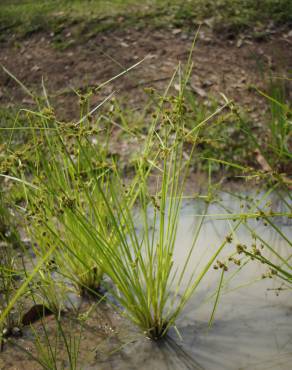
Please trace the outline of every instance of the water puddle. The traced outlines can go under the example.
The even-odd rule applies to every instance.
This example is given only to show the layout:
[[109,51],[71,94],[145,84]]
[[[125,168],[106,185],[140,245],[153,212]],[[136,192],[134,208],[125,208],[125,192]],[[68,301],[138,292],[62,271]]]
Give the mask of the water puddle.
[[[215,297],[203,304],[204,300],[212,293],[218,284],[219,274],[217,270],[211,270],[188,306],[182,318],[178,324],[183,340],[183,346],[192,357],[206,369],[274,369],[289,369],[292,359],[292,296],[291,291],[281,291],[278,296],[278,288],[282,286],[279,280],[261,278],[266,272],[267,266],[255,261],[250,261],[223,288],[213,325],[208,329],[208,322],[213,306]],[[234,226],[235,221],[219,221],[217,216],[205,219],[192,262],[194,266],[201,257],[204,263]],[[254,220],[248,222],[248,226],[264,241],[266,241],[284,258],[288,257],[290,247],[283,237],[269,226],[265,226],[263,222]],[[235,244],[240,243],[249,245],[253,242],[249,231],[243,224],[233,236],[233,242],[227,245],[222,254],[228,255],[235,250]],[[183,211],[181,223],[186,231],[194,227],[195,221],[191,214],[191,208],[199,214],[199,205],[189,205]],[[288,239],[292,241],[292,232],[291,221],[280,217],[274,221]],[[225,195],[222,200],[224,205],[231,209],[235,213],[242,211],[239,203],[234,201],[232,196]],[[187,245],[189,232],[179,232],[178,245]],[[283,204],[272,198],[270,198],[274,212],[283,211]],[[222,213],[222,208],[212,204],[207,212],[212,215]],[[229,270],[226,274],[226,279],[240,268],[235,265],[229,264]],[[265,255],[273,260],[273,255],[265,251]],[[245,207],[245,202],[240,202]],[[225,258],[220,255],[220,260]]]

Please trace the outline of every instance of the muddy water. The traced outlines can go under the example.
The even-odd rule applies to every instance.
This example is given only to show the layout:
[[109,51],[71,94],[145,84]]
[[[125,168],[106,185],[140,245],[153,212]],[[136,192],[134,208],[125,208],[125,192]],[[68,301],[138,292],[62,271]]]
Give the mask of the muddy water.
[[[257,370],[287,370],[291,368],[292,358],[292,297],[291,290],[276,290],[283,285],[281,281],[273,279],[262,279],[262,274],[267,272],[267,267],[256,261],[251,261],[241,269],[236,265],[229,262],[228,270],[224,275],[225,282],[221,294],[214,321],[211,327],[208,325],[213,306],[221,270],[211,269],[202,281],[198,289],[183,313],[177,324],[182,340],[172,331],[169,339],[159,344],[143,339],[138,340],[125,347],[119,354],[117,359],[113,358],[110,363],[112,369],[121,370],[131,369],[160,370],[168,369],[179,370],[189,369],[226,370],[244,369]],[[198,274],[237,222],[223,220],[226,206],[232,213],[249,212],[248,205],[253,206],[254,201],[240,201],[229,194],[221,194],[221,203],[208,206],[207,214],[204,218],[201,231],[190,263],[191,271],[196,267]],[[184,203],[181,215],[174,259],[177,266],[184,261],[192,242],[194,231],[202,218],[198,216],[205,214],[205,203],[196,201]],[[271,227],[253,219],[246,224],[285,258],[289,252],[289,244]],[[227,245],[218,258],[225,262],[228,256],[236,250],[235,245],[240,242],[251,246],[252,240],[249,229],[242,224],[233,234],[233,242]],[[288,239],[292,240],[292,221],[278,216],[274,221]],[[274,212],[286,212],[285,206],[277,197],[273,196],[268,199]],[[271,253],[265,250],[265,256],[273,258]],[[258,194],[256,199],[260,200],[263,194]],[[265,202],[261,202],[259,206],[263,207]],[[237,255],[244,262],[245,258]],[[256,195],[251,194],[255,200]]]
[[[246,226],[255,231],[262,239],[270,244],[284,258],[290,255],[288,242],[270,226],[265,226],[262,221],[251,220],[241,225],[233,233],[237,221],[223,219],[228,215],[227,208],[230,212],[237,213],[249,211],[247,207],[253,205],[252,201],[240,201],[232,196],[222,193],[220,203],[209,205],[207,212],[205,202],[184,201],[179,224],[174,260],[177,267],[184,261],[192,242],[194,232],[202,219],[202,227],[190,263],[190,272],[195,269],[198,275],[228,234],[232,234],[233,241],[226,246],[218,257],[223,262],[227,262],[229,270],[224,273],[224,280],[213,324],[209,327],[210,316],[214,305],[215,295],[222,270],[211,269],[201,282],[177,323],[181,338],[172,329],[167,340],[156,343],[146,339],[119,316],[106,306],[98,307],[99,313],[92,316],[86,323],[86,327],[83,331],[80,352],[81,369],[86,370],[96,369],[101,370],[185,370],[189,369],[224,370],[248,369],[253,370],[291,370],[292,356],[292,290],[277,290],[284,287],[279,279],[262,279],[262,274],[267,272],[267,267],[256,261],[251,261],[242,268],[232,263],[228,263],[228,257],[236,251],[236,244],[241,243],[250,246],[252,242],[250,230]],[[4,352],[1,369],[36,369],[41,368],[30,362],[26,362],[12,346]],[[277,217],[273,221],[288,239],[292,240],[292,219]],[[269,198],[273,212],[286,211],[284,203],[274,196]],[[23,346],[28,347],[32,338],[29,334],[21,339]],[[263,253],[273,260],[272,254],[264,248]],[[186,276],[180,287],[183,289],[190,275]],[[243,265],[245,258],[240,255],[235,258],[241,258]],[[260,199],[262,195],[251,195]]]
[[[182,337],[184,349],[206,369],[289,369],[292,362],[292,296],[291,291],[282,291],[277,297],[277,288],[281,286],[281,282],[269,279],[261,279],[261,275],[266,272],[267,268],[255,261],[250,261],[240,272],[236,265],[229,264],[229,271],[225,273],[226,279],[235,272],[239,271],[223,290],[213,325],[208,330],[208,321],[214,302],[214,297],[204,304],[204,300],[210,295],[218,283],[218,271],[211,270],[188,306],[179,324]],[[198,260],[202,257],[201,266],[208,258],[236,223],[217,220],[221,217],[206,217],[192,262],[196,265]],[[270,227],[254,220],[247,223],[262,239],[266,241],[280,254],[285,257],[291,253],[291,246]],[[234,246],[239,242],[250,245],[252,241],[250,233],[243,224],[233,235],[234,243],[228,244],[219,258],[225,262],[224,255],[228,255],[235,250]],[[247,211],[245,202],[238,203],[232,196],[222,195],[223,204],[229,208],[235,213]],[[180,229],[190,230],[194,227],[195,221],[191,215],[192,203],[184,209],[182,220],[183,225]],[[292,241],[292,223],[280,217],[274,220],[288,238]],[[284,205],[271,197],[273,211],[285,211]],[[178,245],[186,245],[189,232],[179,232]],[[212,204],[207,212],[211,215],[222,213],[222,207]],[[265,255],[273,259],[271,253],[265,251]],[[180,256],[185,253],[178,252]]]

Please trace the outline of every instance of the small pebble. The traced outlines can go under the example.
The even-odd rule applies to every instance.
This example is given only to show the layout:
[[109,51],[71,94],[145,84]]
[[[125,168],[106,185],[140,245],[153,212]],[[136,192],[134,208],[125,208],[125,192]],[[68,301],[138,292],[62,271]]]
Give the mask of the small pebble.
[[20,328],[16,327],[13,327],[11,331],[11,333],[13,337],[17,337],[17,338],[22,336],[22,332]]

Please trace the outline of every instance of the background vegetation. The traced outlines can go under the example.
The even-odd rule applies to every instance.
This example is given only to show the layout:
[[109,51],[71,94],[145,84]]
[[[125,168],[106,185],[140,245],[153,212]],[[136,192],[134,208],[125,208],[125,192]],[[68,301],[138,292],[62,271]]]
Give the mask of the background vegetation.
[[169,0],[146,0],[142,2],[135,0],[113,0],[109,1],[97,0],[40,0],[36,1],[32,0],[2,0],[0,6],[0,30],[2,34],[15,32],[20,35],[25,35],[41,30],[59,32],[64,28],[78,21],[80,28],[90,25],[90,32],[120,27],[131,24],[140,27],[147,25],[166,26],[173,25],[183,27],[192,27],[205,19],[209,19],[218,29],[235,32],[250,28],[270,25],[272,21],[277,25],[292,24],[292,5],[290,0],[191,0],[187,1]]

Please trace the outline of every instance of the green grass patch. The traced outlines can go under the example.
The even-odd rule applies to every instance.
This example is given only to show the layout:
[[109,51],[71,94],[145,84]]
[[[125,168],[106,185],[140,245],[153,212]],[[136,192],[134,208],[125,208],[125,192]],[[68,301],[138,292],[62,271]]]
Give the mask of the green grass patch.
[[16,1],[2,1],[0,5],[0,30],[4,41],[6,35],[13,33],[24,36],[35,32],[48,31],[58,34],[65,28],[76,23],[84,23],[97,32],[110,28],[115,29],[122,26],[129,25],[142,27],[147,24],[163,26],[170,25],[178,27],[191,27],[206,18],[211,19],[216,27],[234,32],[240,31],[247,28],[268,24],[272,21],[276,24],[288,24],[292,22],[292,5],[290,0],[264,0],[258,1],[248,0],[244,1],[236,0],[193,0],[185,2],[174,0],[169,1],[163,0],[147,0],[142,3],[136,0],[113,0],[109,1],[91,0],[74,0],[70,1],[64,0]]

